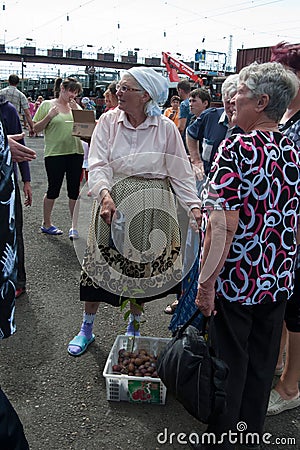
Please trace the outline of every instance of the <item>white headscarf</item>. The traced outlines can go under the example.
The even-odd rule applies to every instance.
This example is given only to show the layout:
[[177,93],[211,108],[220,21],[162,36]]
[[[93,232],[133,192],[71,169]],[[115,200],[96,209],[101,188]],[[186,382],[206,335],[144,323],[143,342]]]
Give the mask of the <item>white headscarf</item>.
[[151,68],[142,66],[144,67],[134,67],[128,70],[127,72],[136,79],[138,83],[142,86],[145,91],[149,93],[151,99],[146,105],[146,109],[145,113],[149,116],[156,116],[161,115],[161,109],[158,103],[164,104],[168,97],[168,84],[167,79]]

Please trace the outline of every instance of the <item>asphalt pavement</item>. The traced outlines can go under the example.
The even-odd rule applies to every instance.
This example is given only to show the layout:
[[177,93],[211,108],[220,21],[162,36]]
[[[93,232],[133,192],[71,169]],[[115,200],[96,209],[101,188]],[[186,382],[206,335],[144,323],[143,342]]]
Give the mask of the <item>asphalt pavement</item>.
[[[94,331],[97,338],[85,354],[77,358],[67,355],[67,343],[78,332],[82,317],[82,305],[79,299],[80,254],[68,237],[70,222],[65,185],[54,207],[53,223],[64,231],[63,236],[48,236],[40,232],[42,217],[42,201],[46,187],[46,177],[43,160],[43,138],[26,138],[27,145],[37,151],[37,159],[31,163],[33,206],[24,210],[24,231],[26,266],[28,280],[26,294],[17,299],[16,310],[17,331],[14,336],[1,342],[0,349],[0,384],[21,418],[31,450],[125,450],[188,449],[188,439],[195,440],[194,432],[201,434],[206,428],[188,414],[185,410],[172,396],[167,394],[166,405],[140,404],[108,401],[103,369],[110,350],[117,336],[124,333],[125,325],[123,314],[119,309],[102,304],[96,317]],[[300,408],[266,419],[265,432],[271,434],[262,448],[289,450],[300,449]],[[142,335],[154,337],[171,337],[168,327],[170,318],[162,311],[170,299],[161,299],[147,304],[145,308],[145,322],[141,326]]]

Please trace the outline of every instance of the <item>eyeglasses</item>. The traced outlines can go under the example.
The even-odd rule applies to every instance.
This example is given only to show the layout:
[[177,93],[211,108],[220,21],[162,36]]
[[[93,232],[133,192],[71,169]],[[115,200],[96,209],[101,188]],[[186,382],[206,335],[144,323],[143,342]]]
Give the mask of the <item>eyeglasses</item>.
[[120,84],[116,85],[116,90],[119,91],[119,90],[123,93],[127,92],[128,91],[142,91],[142,89],[130,88],[125,85],[118,85]]

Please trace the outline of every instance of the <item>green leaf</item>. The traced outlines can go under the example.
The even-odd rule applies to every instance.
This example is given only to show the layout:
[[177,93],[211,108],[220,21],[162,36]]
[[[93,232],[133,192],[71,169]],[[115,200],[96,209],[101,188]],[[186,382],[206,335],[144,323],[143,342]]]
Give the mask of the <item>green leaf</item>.
[[129,310],[125,312],[124,316],[124,320],[127,321],[130,315],[131,311]]
[[132,290],[134,296],[136,294],[140,294],[144,293],[144,290],[140,288],[136,288]]
[[135,305],[135,306],[139,311],[144,312],[144,310],[142,306],[138,304]]
[[139,321],[135,320],[133,320],[133,324],[135,332],[136,331],[138,331],[140,327],[140,325]]
[[[135,306],[133,307],[142,313],[144,312],[144,308],[140,305],[135,297],[132,297],[122,300],[122,294],[129,290],[127,286],[125,286],[122,291],[122,293],[120,296],[120,310],[123,311],[127,308],[126,307],[130,306],[129,308],[124,314],[124,321],[127,321],[131,313],[131,306]],[[140,321],[134,320],[133,323],[134,330],[137,331],[140,329],[140,323],[146,322],[144,321],[146,320]],[[133,295],[137,294],[144,293],[143,289],[137,288],[132,291]],[[134,345],[134,337],[133,339],[133,342],[132,349]],[[130,305],[129,304],[130,301]]]
[[129,302],[129,300],[127,299],[122,302],[120,308],[122,312],[126,307]]

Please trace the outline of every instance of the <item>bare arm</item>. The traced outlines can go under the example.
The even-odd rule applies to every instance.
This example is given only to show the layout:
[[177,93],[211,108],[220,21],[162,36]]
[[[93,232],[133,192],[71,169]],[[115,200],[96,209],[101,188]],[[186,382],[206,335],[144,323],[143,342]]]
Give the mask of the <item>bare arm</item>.
[[190,157],[192,164],[196,164],[203,163],[200,156],[199,147],[199,141],[194,139],[187,133],[186,136],[186,141],[187,145],[190,155]]
[[31,206],[32,204],[32,192],[31,183],[29,181],[25,181],[23,186],[23,190],[25,198],[24,206]]
[[179,118],[178,124],[178,128],[181,135],[183,134],[186,126],[187,119],[185,118]]
[[26,117],[26,119],[28,123],[30,128],[30,132],[31,134],[33,133],[33,129],[34,125],[32,119],[29,109],[24,109],[24,113]]
[[210,216],[207,227],[204,243],[203,254],[197,295],[195,303],[205,316],[209,316],[214,312],[215,294],[215,283],[227,257],[233,238],[237,229],[239,218],[239,211],[220,211],[213,211]]
[[52,106],[47,114],[43,119],[38,122],[35,122],[34,125],[34,131],[35,133],[39,133],[45,129],[52,119],[54,117],[58,114],[59,114],[59,110],[58,109],[56,105]]
[[191,163],[200,171],[199,176],[197,171],[196,169],[197,177],[199,180],[203,179],[204,173],[204,169],[203,162],[200,155],[199,148],[199,141],[194,139],[187,133],[186,134],[186,142],[187,146],[190,156]]

